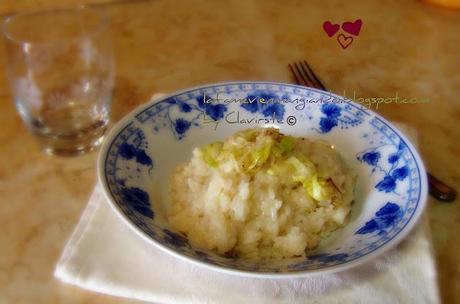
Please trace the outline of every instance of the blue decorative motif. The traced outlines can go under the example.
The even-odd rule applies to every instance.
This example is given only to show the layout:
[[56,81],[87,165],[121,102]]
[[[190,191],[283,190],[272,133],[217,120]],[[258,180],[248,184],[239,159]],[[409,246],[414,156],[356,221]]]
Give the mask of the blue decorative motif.
[[322,253],[318,254],[312,254],[298,262],[290,264],[287,269],[294,270],[298,270],[306,268],[312,269],[316,269],[320,264],[323,268],[326,265],[333,265],[340,264],[346,262],[350,258],[349,254],[345,253]]
[[374,187],[380,191],[388,192],[386,193],[393,192],[396,188],[396,179],[395,179],[391,176],[387,175],[381,181],[376,184],[376,186]]
[[177,134],[178,134],[181,136],[186,133],[186,131],[190,128],[191,124],[190,122],[184,119],[180,118],[178,118],[174,123],[174,128]]
[[136,161],[141,164],[149,166],[153,166],[153,163],[150,157],[148,156],[144,150],[138,150],[136,154]]
[[164,241],[172,246],[183,247],[188,245],[188,240],[180,234],[172,232],[171,231],[167,229],[163,229],[164,237]]
[[348,256],[348,254],[344,253],[340,253],[338,254],[318,254],[309,256],[308,259],[312,260],[316,260],[320,262],[325,263],[341,262],[345,261]]
[[322,117],[320,120],[320,129],[322,133],[326,133],[328,132],[338,125],[338,119],[334,118],[326,117]]
[[179,108],[181,112],[187,113],[192,111],[192,107],[186,103],[184,102],[180,101],[178,102],[177,103]]
[[282,120],[284,117],[285,110],[284,106],[281,102],[288,99],[288,95],[284,95],[281,99],[277,94],[267,90],[259,90],[249,93],[246,97],[247,103],[242,103],[241,106],[244,109],[252,113],[260,112],[264,117],[273,117],[278,120]]
[[405,166],[402,167],[398,168],[391,171],[387,173],[381,181],[375,186],[379,191],[383,191],[388,193],[391,192],[395,191],[397,184],[398,179],[400,181],[404,180],[408,175],[408,168]]
[[380,153],[378,152],[366,152],[362,157],[362,161],[367,163],[368,164],[372,166],[376,166],[380,158]]
[[[337,104],[333,103],[312,105],[303,112],[294,109],[295,104],[265,103],[230,104],[226,105],[205,102],[203,91],[208,96],[215,96],[219,93],[250,99],[263,98],[267,100],[281,96],[281,100],[287,96],[296,96],[317,98],[326,94],[320,91],[288,85],[257,83],[239,83],[210,86],[185,92],[145,107],[112,138],[105,154],[103,179],[116,206],[142,233],[164,246],[182,255],[207,264],[235,270],[263,273],[290,273],[329,268],[351,262],[377,250],[395,238],[412,219],[419,207],[422,194],[421,176],[418,160],[394,129],[377,116],[354,104],[342,103]],[[349,243],[330,249],[316,249],[314,254],[306,258],[296,258],[279,264],[273,263],[254,262],[218,255],[213,252],[194,247],[184,235],[170,230],[157,212],[161,212],[161,208],[156,209],[156,191],[151,188],[163,176],[161,170],[165,157],[172,155],[164,152],[159,146],[176,145],[187,136],[193,140],[197,139],[190,131],[201,127],[203,116],[215,121],[223,119],[228,110],[237,110],[242,108],[251,113],[259,113],[265,117],[274,116],[279,119],[287,115],[298,114],[298,122],[305,132],[313,132],[324,133],[324,137],[335,136],[342,130],[364,123],[365,136],[356,136],[357,140],[364,142],[362,151],[355,156],[359,161],[372,169],[371,179],[377,190],[373,190],[373,194],[385,198],[378,201],[377,213],[364,216],[359,229],[349,235]],[[360,127],[348,132],[363,132]],[[151,148],[147,147],[150,140]]]
[[132,159],[136,154],[136,148],[132,145],[128,143],[123,143],[120,147],[119,152],[120,156],[126,159]]
[[215,121],[217,121],[223,118],[224,117],[224,113],[227,111],[227,107],[224,105],[219,103],[213,104],[212,102],[208,101],[205,100],[205,96],[203,95],[204,96],[199,96],[197,99],[198,106],[205,111],[205,114]]
[[176,139],[183,139],[192,126],[199,126],[200,119],[201,120],[208,117],[215,121],[221,120],[227,110],[227,106],[222,104],[216,104],[205,100],[204,94],[199,95],[201,96],[186,101],[173,97],[172,97],[154,105],[136,116],[139,121],[143,123],[150,119],[154,132],[159,132],[165,128],[169,128]]
[[377,232],[380,234],[385,234],[387,228],[394,226],[396,222],[402,218],[403,213],[399,205],[391,202],[387,202],[386,204],[375,213],[375,217],[366,223],[363,227],[358,230],[355,234],[367,234]]
[[409,171],[406,165],[402,167],[398,168],[392,171],[391,174],[392,177],[397,180],[401,180],[405,179],[408,175]]
[[[151,209],[149,195],[144,191],[140,189],[135,187],[127,188],[122,185],[121,191],[123,200],[131,206],[137,211],[143,215],[153,219],[155,213]],[[124,185],[124,182],[119,183]]]
[[[389,155],[388,160],[389,163],[392,164],[396,163],[399,159],[400,157],[398,153],[393,153]],[[374,165],[376,164],[372,164],[370,165]]]
[[135,136],[132,143],[125,142],[121,144],[119,149],[119,153],[121,157],[128,160],[135,159],[139,163],[151,167],[153,166],[153,162],[151,158],[147,154],[144,149],[148,147],[145,141],[145,137],[144,132],[138,129],[135,134]]
[[404,165],[397,167],[402,160],[401,157],[406,146],[401,140],[395,152],[390,153],[386,158],[386,163],[381,158],[381,151],[394,148],[395,144],[383,144],[377,147],[367,149],[364,151],[357,154],[357,159],[363,163],[369,164],[372,168],[372,173],[376,172],[377,170],[384,173],[383,177],[375,186],[376,189],[383,192],[390,193],[396,190],[398,181],[403,181],[408,176],[409,172],[408,166]]
[[331,103],[326,103],[321,106],[321,112],[330,118],[337,119],[339,118],[341,114],[341,110],[339,106],[335,104]]
[[362,118],[358,117],[359,116],[342,115],[343,110],[340,105],[333,103],[329,102],[321,105],[320,111],[326,116],[321,117],[319,121],[319,133],[327,133],[340,124],[341,128],[346,128],[357,126],[363,122]]

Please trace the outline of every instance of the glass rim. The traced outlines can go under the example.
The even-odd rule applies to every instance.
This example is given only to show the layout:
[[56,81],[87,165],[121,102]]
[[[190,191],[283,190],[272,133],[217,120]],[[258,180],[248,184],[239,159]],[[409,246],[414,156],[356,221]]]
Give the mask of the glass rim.
[[[60,44],[64,42],[80,41],[96,35],[108,27],[109,21],[109,17],[107,13],[99,8],[86,5],[79,6],[66,8],[53,8],[40,10],[36,10],[12,14],[4,18],[1,25],[1,32],[6,40],[19,44],[49,45]],[[75,14],[81,12],[91,12],[97,15],[99,20],[94,29],[85,34],[61,39],[54,41],[36,41],[29,39],[23,39],[17,38],[8,30],[8,26],[15,20],[35,16],[54,14],[72,13]]]

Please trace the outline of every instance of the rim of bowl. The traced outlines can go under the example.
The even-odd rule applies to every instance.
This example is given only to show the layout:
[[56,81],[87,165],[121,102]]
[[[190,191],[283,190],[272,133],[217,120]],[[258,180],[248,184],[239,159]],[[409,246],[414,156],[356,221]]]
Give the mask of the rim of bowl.
[[[113,126],[106,137],[99,152],[97,160],[97,178],[102,187],[104,197],[111,203],[109,204],[118,216],[140,237],[165,253],[170,254],[180,259],[185,262],[190,262],[198,266],[228,274],[256,278],[279,279],[297,278],[320,274],[332,273],[349,269],[366,263],[393,248],[403,240],[413,229],[421,218],[426,207],[428,186],[425,166],[418,152],[407,137],[396,127],[390,122],[372,110],[368,109],[345,97],[330,92],[298,85],[278,82],[256,81],[232,81],[200,85],[177,91],[163,96],[154,100],[152,99],[145,103],[140,105],[128,113]],[[135,114],[142,112],[145,108],[174,96],[182,94],[186,92],[213,87],[229,85],[234,85],[236,84],[256,84],[281,85],[310,90],[317,92],[330,94],[332,96],[345,100],[358,106],[363,110],[378,118],[394,131],[406,144],[414,158],[420,174],[420,197],[418,202],[418,206],[409,220],[395,236],[379,247],[367,254],[341,264],[318,269],[289,272],[285,273],[269,272],[259,272],[244,270],[233,269],[213,264],[186,256],[169,248],[152,238],[151,238],[128,218],[109,194],[107,182],[104,176],[105,158],[111,144],[120,131],[126,126],[128,122],[132,121]]]

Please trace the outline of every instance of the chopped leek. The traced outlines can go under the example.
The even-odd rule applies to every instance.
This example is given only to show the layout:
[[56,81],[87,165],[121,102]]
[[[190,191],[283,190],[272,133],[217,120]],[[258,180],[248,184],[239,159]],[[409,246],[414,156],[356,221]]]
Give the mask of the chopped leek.
[[262,166],[268,159],[270,156],[271,149],[272,147],[272,143],[271,142],[264,144],[262,147],[257,149],[250,152],[250,159],[251,161],[248,168],[250,170],[254,169],[254,168]]
[[305,155],[294,149],[297,143],[298,139],[291,136],[285,136],[275,129],[252,129],[236,133],[231,139],[225,142],[215,142],[207,145],[202,148],[203,159],[210,167],[217,168],[220,162],[224,162],[231,158],[238,163],[242,171],[246,173],[254,173],[263,168],[270,175],[289,176],[293,183],[300,183],[306,191],[306,194],[318,201],[322,201],[331,196],[331,191],[334,192],[332,187],[322,178],[318,177],[315,165]]
[[291,167],[291,171],[292,177],[295,182],[303,182],[311,178],[311,177],[315,172],[315,168],[313,164],[309,161],[305,159],[305,160],[301,161],[298,157],[294,156],[290,156],[286,161],[290,166]]
[[318,201],[322,201],[328,198],[329,196],[327,183],[323,179],[319,179],[316,174],[304,185],[309,195],[314,199]]
[[294,137],[290,136],[284,136],[281,140],[279,144],[279,146],[283,152],[291,152],[293,149],[297,141]]
[[210,166],[216,168],[219,164],[217,159],[219,156],[221,152],[223,147],[223,143],[221,142],[215,142],[205,146],[202,148],[203,158],[206,163]]
[[249,146],[242,148],[245,151],[243,155],[238,155],[235,150],[232,154],[235,159],[239,162],[243,171],[246,172],[262,167],[266,163],[270,156],[273,144],[273,141],[268,141],[257,146]]

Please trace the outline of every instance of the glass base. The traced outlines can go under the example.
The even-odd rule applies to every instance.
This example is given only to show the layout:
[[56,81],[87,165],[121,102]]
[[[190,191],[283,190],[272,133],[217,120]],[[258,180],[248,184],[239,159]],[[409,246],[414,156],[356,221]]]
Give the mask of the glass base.
[[35,133],[39,142],[43,152],[48,155],[66,156],[68,157],[81,155],[94,150],[100,146],[103,141],[107,128],[107,121],[95,123],[89,128],[64,135],[54,135],[39,133]]
[[79,156],[95,150],[102,144],[104,137],[104,135],[99,138],[91,143],[87,145],[78,145],[69,147],[65,147],[59,146],[61,147],[42,146],[42,151],[46,154],[52,156],[59,156],[68,157]]

